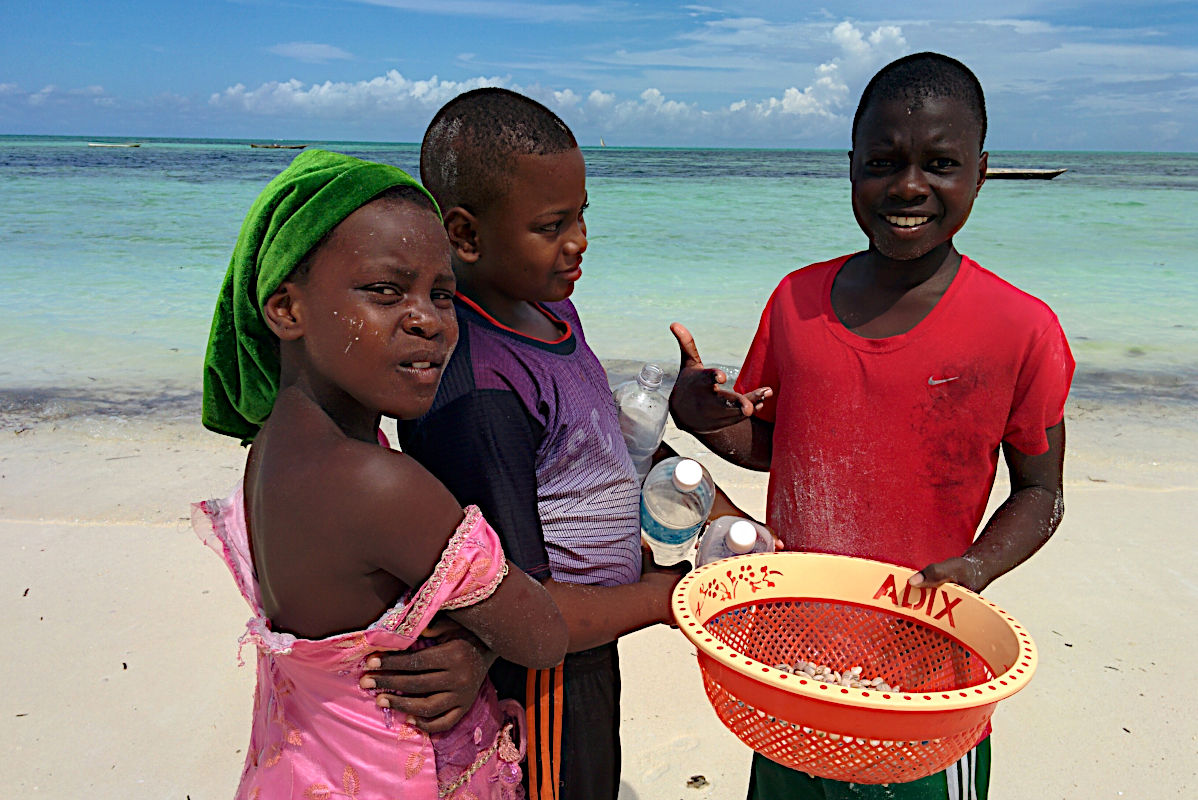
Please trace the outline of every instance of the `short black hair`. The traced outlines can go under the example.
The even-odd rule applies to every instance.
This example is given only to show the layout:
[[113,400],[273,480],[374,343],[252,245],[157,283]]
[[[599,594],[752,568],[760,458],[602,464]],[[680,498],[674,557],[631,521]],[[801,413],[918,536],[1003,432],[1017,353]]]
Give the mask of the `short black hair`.
[[516,156],[554,154],[576,148],[577,141],[567,125],[555,114],[539,102],[513,91],[496,87],[485,87],[464,93],[451,100],[437,112],[424,135],[420,155],[421,180],[444,211],[459,205],[476,215],[505,193]]
[[958,60],[942,54],[931,52],[922,52],[905,56],[887,65],[877,72],[864,89],[853,120],[851,135],[854,143],[860,120],[868,106],[875,100],[910,100],[917,109],[925,99],[936,97],[959,99],[971,109],[980,128],[979,149],[984,149],[987,121],[984,94],[980,82],[971,70]]
[[[410,204],[426,210],[435,215],[440,214],[431,199],[417,187],[408,185],[389,187],[358,207],[360,208],[376,201],[382,201],[390,205]],[[322,237],[308,252],[288,276],[288,280],[301,284],[305,282],[312,268],[317,252],[328,243],[340,224],[338,224]]]

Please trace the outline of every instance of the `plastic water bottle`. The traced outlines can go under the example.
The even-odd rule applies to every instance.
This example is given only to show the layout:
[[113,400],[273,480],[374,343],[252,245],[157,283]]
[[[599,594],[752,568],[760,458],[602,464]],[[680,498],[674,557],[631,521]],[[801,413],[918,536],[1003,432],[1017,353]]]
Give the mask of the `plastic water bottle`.
[[700,539],[696,559],[696,567],[722,559],[749,553],[768,553],[774,551],[774,540],[768,530],[747,519],[736,517],[720,517],[710,523]]
[[660,390],[664,372],[657,364],[646,363],[635,379],[619,385],[613,393],[618,409],[621,432],[639,479],[643,482],[652,465],[652,458],[661,443],[669,414],[668,399]]
[[692,459],[680,457],[671,457],[658,462],[649,472],[643,485],[640,512],[642,534],[653,552],[654,561],[661,566],[670,566],[686,560],[711,510],[715,492],[714,482],[702,465]]

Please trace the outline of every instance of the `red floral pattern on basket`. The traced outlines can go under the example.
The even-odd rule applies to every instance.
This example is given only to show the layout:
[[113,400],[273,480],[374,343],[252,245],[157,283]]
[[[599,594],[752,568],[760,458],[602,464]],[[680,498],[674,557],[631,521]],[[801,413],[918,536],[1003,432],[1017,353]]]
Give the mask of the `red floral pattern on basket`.
[[[710,579],[699,588],[700,595],[721,602],[736,598],[742,586],[755,593],[761,589],[776,587],[771,576],[781,576],[783,573],[766,565],[742,564],[730,564],[723,574]],[[695,613],[702,614],[702,601],[698,601]]]

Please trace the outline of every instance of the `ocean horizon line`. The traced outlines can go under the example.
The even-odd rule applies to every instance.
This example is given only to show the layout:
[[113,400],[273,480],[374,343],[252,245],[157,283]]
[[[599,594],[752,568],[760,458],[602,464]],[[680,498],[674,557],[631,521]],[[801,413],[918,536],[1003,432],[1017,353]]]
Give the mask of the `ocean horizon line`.
[[[325,145],[362,145],[386,147],[418,147],[420,142],[356,139],[249,137],[245,136],[227,137],[160,136],[125,134],[21,134],[0,133],[0,143],[24,140],[70,142],[109,142],[113,140],[125,143],[229,144],[233,145],[265,143],[317,147]],[[747,152],[757,151],[821,153],[842,153],[845,146],[748,145],[744,146],[686,145],[589,144],[579,144],[582,150],[629,151],[692,151]],[[1149,155],[1196,155],[1198,150],[1141,150],[1042,148],[995,148],[987,146],[989,154],[1054,154]]]

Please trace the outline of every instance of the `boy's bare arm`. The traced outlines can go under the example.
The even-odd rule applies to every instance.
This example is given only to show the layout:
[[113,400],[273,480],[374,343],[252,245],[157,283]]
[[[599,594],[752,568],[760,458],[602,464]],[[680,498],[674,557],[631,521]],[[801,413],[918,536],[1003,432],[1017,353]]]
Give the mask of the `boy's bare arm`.
[[1043,455],[1029,456],[1004,443],[1003,449],[1011,480],[1011,493],[989,520],[979,536],[962,557],[951,559],[926,567],[910,579],[910,584],[930,586],[950,581],[979,592],[996,579],[1032,556],[1055,532],[1063,517],[1063,467],[1066,425],[1062,422],[1046,430],[1049,446]]
[[[426,732],[442,732],[456,724],[475,700],[480,685],[497,656],[470,633],[451,623],[425,634],[441,636],[441,644],[415,651],[378,652],[369,657],[360,684],[364,689],[380,689],[379,702],[410,718],[412,723]],[[620,636],[662,622],[671,623],[670,599],[675,585],[685,572],[685,566],[673,569],[659,568],[646,553],[640,582],[616,587],[589,586],[549,581],[543,583],[565,619],[569,635],[568,652],[575,652],[611,642]]]
[[689,432],[710,450],[731,463],[744,468],[757,471],[769,471],[772,461],[773,424],[756,417],[748,417],[735,424],[714,432],[704,433]]
[[672,624],[670,601],[675,586],[690,565],[684,563],[675,568],[662,568],[654,564],[646,552],[643,559],[644,566],[640,581],[620,586],[593,586],[565,583],[549,580],[544,585],[558,606],[569,630],[568,652],[576,652],[612,642],[623,635],[659,623]]

